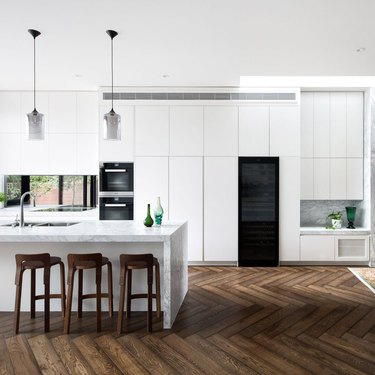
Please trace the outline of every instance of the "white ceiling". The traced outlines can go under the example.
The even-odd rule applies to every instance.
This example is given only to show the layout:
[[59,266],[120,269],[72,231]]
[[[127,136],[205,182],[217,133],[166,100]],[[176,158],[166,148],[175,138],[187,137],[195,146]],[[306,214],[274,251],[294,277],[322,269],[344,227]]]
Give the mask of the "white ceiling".
[[[241,76],[295,76],[318,75],[375,76],[375,0],[127,0],[2,0],[0,31],[0,90],[13,90],[32,89],[32,64],[33,42],[26,29],[35,28],[43,33],[37,40],[37,89],[59,90],[72,89],[83,90],[110,85],[110,39],[104,30],[113,29],[120,33],[114,40],[115,86],[239,86]],[[367,51],[360,53],[355,51],[364,46]]]

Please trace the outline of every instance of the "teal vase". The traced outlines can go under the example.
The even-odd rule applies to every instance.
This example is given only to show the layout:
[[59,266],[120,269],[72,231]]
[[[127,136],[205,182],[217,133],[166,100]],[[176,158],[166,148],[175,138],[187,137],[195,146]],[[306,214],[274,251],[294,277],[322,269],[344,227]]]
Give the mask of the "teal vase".
[[356,207],[344,207],[346,208],[346,212],[347,216],[348,224],[347,228],[350,229],[355,229],[354,223],[356,212]]
[[155,224],[159,226],[162,224],[163,213],[164,213],[163,209],[160,202],[160,197],[157,197],[157,204],[154,210]]
[[151,227],[153,225],[154,221],[151,216],[150,211],[150,204],[147,204],[147,215],[145,219],[144,220],[144,225],[147,227]]

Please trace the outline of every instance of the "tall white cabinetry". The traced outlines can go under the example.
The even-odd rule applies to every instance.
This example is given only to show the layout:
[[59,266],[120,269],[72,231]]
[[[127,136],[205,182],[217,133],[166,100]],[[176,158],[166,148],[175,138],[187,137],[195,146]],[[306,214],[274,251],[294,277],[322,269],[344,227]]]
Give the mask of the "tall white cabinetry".
[[343,200],[363,200],[363,92],[303,92],[301,97],[301,199],[312,200],[338,199]]

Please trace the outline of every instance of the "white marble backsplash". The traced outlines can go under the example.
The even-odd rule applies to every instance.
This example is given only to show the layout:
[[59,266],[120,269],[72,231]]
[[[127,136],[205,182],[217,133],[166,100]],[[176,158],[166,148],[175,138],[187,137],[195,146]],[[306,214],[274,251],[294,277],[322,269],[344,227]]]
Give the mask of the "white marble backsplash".
[[360,227],[365,227],[365,210],[363,201],[332,200],[302,200],[300,207],[300,219],[301,227],[310,227],[331,225],[330,220],[326,217],[333,211],[341,211],[343,214],[343,226],[346,226],[347,222],[345,207],[350,206],[357,207],[354,225]]

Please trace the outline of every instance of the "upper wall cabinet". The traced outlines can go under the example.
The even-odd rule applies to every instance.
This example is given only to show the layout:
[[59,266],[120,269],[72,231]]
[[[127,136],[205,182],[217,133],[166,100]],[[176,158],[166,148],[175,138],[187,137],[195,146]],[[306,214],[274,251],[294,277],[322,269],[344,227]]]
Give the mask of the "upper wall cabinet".
[[117,161],[122,162],[130,162],[134,160],[134,107],[132,106],[117,105],[115,108],[116,113],[120,114],[121,118],[121,140],[104,140],[103,118],[105,113],[109,112],[111,108],[109,104],[100,107],[99,138],[99,159],[103,162],[113,162]]
[[77,92],[76,96],[77,104],[77,109],[76,113],[77,117],[77,133],[98,133],[98,117],[99,113],[98,102],[98,96],[97,92]]
[[348,92],[347,95],[347,157],[363,157],[363,123],[364,119],[363,110],[363,92]]
[[[21,100],[21,96],[19,92],[0,92],[0,133],[16,133],[20,132],[20,120]],[[30,113],[34,108],[29,108]]]
[[314,109],[314,93],[304,93],[301,97],[301,157],[313,157],[314,153],[314,129],[313,125],[314,115],[313,113]]
[[238,156],[238,106],[206,106],[204,109],[204,156]]
[[269,137],[270,130],[269,117],[269,106],[241,106],[239,109],[239,156],[269,156],[270,152],[269,147],[270,142]]
[[203,156],[203,106],[170,106],[170,156]]
[[77,129],[76,115],[77,111],[77,98],[75,92],[51,92],[49,96],[49,119],[50,123],[49,132],[52,133],[75,133]]
[[300,111],[299,106],[270,106],[270,156],[300,156]]
[[135,156],[169,156],[169,106],[136,106],[135,111]]

